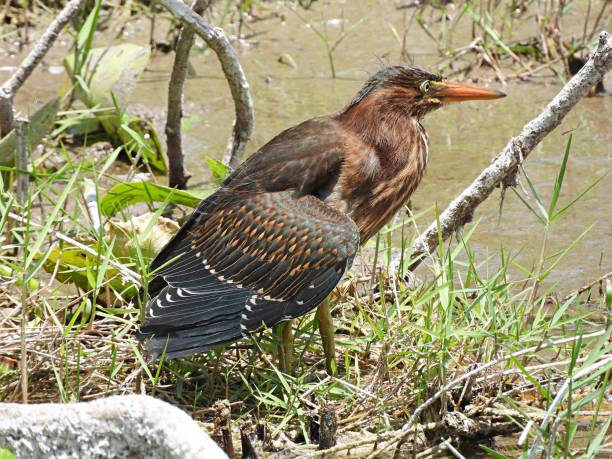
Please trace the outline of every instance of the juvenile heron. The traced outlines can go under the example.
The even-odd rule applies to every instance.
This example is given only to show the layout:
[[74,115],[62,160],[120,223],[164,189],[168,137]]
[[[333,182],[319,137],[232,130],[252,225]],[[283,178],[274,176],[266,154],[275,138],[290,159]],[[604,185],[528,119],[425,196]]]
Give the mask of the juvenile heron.
[[311,119],[285,130],[256,152],[225,180],[217,191],[201,203],[186,223],[151,263],[156,276],[148,285],[149,302],[141,332],[151,353],[159,355],[165,350],[168,358],[198,353],[235,340],[265,326],[269,327],[305,314],[323,302],[351,265],[358,248],[381,229],[410,197],[420,182],[426,167],[428,155],[428,137],[420,121],[426,114],[451,102],[494,99],[506,96],[502,92],[472,85],[453,83],[419,68],[392,66],[379,71],[370,78],[348,105],[335,114]]

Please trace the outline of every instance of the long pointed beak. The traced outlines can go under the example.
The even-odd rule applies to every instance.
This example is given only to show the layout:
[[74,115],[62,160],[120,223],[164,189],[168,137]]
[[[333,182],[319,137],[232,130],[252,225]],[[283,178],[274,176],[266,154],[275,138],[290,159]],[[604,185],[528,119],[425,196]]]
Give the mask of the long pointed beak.
[[475,85],[471,85],[455,82],[439,82],[439,88],[435,93],[435,97],[445,103],[466,101],[469,100],[487,100],[501,98],[507,95],[503,92]]

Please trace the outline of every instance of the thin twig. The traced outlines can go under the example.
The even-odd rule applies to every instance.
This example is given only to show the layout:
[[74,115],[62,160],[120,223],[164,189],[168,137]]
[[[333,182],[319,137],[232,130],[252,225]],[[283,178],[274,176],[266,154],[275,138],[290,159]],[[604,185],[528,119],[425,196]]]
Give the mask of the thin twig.
[[612,270],[602,276],[592,281],[576,290],[562,298],[563,303],[564,302],[570,299],[572,296],[576,296],[581,294],[593,287],[595,285],[607,279],[612,278]]
[[59,34],[66,25],[80,10],[86,0],[71,0],[56,17],[43,34],[28,55],[22,62],[18,68],[6,82],[0,87],[0,138],[8,134],[13,128],[13,100],[15,95],[47,53],[57,38]]
[[[187,74],[190,52],[195,40],[195,32],[193,28],[183,25],[176,43],[175,58],[168,88],[168,102],[167,117],[165,129],[169,167],[169,186],[185,189],[190,175],[186,170],[184,164],[184,156],[182,147],[181,120],[183,116],[183,89]],[[208,5],[208,0],[195,0],[193,7],[194,12],[201,15],[204,10]]]

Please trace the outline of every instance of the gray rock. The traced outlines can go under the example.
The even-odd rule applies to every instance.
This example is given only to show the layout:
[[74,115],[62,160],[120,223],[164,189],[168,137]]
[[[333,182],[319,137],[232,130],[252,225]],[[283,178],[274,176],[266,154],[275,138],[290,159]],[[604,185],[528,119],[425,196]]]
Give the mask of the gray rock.
[[50,459],[79,458],[148,458],[181,459],[186,458],[227,459],[226,455],[198,425],[192,418],[178,408],[149,396],[137,395],[111,397],[90,402],[63,404],[0,404],[0,448],[7,448],[19,458],[46,458]]

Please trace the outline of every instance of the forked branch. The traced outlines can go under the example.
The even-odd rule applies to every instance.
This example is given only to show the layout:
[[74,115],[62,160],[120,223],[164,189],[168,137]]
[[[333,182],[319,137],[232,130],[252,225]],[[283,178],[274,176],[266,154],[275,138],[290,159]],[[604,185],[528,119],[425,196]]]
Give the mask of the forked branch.
[[236,117],[231,138],[224,156],[224,163],[233,168],[239,165],[252,132],[254,120],[253,102],[250,95],[248,83],[235,51],[222,29],[213,27],[181,1],[177,0],[160,0],[163,5],[175,16],[197,33],[217,55],[230,88],[235,106],[235,113]]
[[[174,62],[169,84],[167,117],[165,129],[169,167],[169,186],[185,189],[190,175],[185,168],[182,144],[181,123],[183,115],[183,89],[187,74],[190,52],[194,43],[195,33],[194,29],[183,24],[176,45]],[[200,15],[208,5],[208,0],[195,0],[192,8],[194,12]]]

